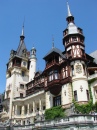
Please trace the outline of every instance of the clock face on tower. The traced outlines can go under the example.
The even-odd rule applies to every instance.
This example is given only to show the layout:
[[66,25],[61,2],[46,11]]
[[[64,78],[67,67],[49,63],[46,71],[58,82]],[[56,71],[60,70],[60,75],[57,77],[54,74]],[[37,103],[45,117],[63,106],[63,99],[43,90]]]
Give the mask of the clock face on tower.
[[81,73],[82,71],[81,65],[76,65],[76,73]]

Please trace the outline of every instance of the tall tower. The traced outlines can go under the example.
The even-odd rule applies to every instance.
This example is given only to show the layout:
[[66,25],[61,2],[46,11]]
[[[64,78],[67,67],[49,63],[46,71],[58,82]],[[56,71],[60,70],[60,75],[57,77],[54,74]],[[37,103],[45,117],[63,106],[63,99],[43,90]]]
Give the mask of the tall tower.
[[84,40],[85,38],[83,34],[83,30],[75,25],[74,20],[74,18],[70,11],[70,9],[68,4],[67,2],[68,15],[66,19],[67,23],[67,27],[63,32],[63,44],[65,48],[66,56],[70,63],[71,68],[70,72],[71,72],[72,79],[72,83],[74,99],[79,102],[82,103],[82,102],[84,103],[88,101],[89,99],[89,92],[87,79],[86,64],[85,47]]
[[36,60],[37,62],[36,53],[36,49],[34,47],[31,49],[30,60],[29,73],[29,81],[33,80],[36,70]]
[[[16,51],[15,50],[11,50],[10,56],[9,60],[7,64],[6,82],[6,86],[5,97],[6,101],[4,105],[4,108],[5,110],[8,114],[8,118],[11,118],[12,114],[12,102],[14,98],[19,97],[24,97],[25,95],[25,91],[24,84],[28,82],[29,78],[29,76],[28,72],[29,72],[28,68],[28,64],[29,56],[24,41],[25,36],[24,35],[24,26],[22,29],[22,33],[20,37],[20,42],[18,47]],[[21,85],[22,87],[22,92],[21,89]]]

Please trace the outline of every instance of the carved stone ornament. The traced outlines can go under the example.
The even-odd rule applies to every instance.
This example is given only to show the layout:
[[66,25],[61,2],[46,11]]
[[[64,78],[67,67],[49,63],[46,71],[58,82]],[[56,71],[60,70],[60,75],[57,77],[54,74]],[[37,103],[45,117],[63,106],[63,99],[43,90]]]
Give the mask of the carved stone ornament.
[[82,69],[81,65],[76,65],[76,73],[82,73]]

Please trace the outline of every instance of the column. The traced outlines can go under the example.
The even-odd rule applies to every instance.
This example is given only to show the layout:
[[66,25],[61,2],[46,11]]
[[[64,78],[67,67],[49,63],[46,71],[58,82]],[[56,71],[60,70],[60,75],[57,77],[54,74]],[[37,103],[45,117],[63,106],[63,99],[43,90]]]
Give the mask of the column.
[[15,105],[15,115],[17,115],[17,105]]
[[16,114],[15,113],[15,109],[14,111],[15,107],[13,104],[12,115]]
[[39,100],[39,109],[41,112],[42,108],[42,103],[40,98]]
[[31,105],[27,104],[27,114],[29,114],[29,106]]
[[24,115],[24,112],[25,108],[23,104],[22,109],[22,115]]
[[35,101],[33,101],[33,113],[35,113]]

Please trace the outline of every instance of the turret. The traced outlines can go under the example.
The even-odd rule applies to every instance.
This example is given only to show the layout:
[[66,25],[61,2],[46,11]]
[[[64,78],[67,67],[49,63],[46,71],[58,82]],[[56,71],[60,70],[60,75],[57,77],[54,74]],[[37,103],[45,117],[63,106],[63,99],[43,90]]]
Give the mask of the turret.
[[76,26],[74,22],[74,17],[71,13],[68,3],[67,2],[68,15],[66,19],[67,23],[67,27],[63,32],[63,44],[65,48],[66,56],[69,62],[70,62],[70,66],[72,81],[72,85],[73,89],[72,87],[74,98],[75,100],[81,103],[84,103],[88,101],[89,99],[89,91],[87,78],[86,67],[87,67],[86,60],[85,51],[84,38],[85,40],[82,29]]
[[70,11],[70,9],[68,4],[67,2],[68,15],[66,19],[67,23],[67,27],[63,32],[63,45],[64,45],[67,56],[67,58],[72,60],[77,59],[81,59],[81,57],[84,61],[86,57],[85,56],[85,50],[84,39],[85,39],[83,34],[83,30],[75,25],[74,20],[74,18]]
[[30,60],[29,73],[29,81],[33,80],[36,70],[36,59],[37,61],[36,54],[36,49],[34,47],[31,49]]

